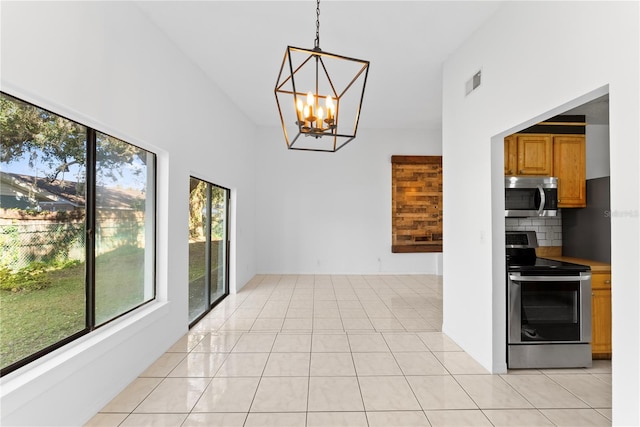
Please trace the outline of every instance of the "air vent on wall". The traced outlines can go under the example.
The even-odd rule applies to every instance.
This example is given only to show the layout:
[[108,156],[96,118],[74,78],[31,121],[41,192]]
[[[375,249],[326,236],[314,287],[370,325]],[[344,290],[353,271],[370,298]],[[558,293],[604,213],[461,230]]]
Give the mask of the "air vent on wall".
[[467,81],[465,87],[465,91],[466,95],[470,94],[473,91],[479,87],[481,83],[481,70],[479,70]]

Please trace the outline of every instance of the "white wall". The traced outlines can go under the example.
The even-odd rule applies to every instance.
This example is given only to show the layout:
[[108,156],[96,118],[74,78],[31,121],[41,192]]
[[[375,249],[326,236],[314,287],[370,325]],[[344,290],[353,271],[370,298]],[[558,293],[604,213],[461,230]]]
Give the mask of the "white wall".
[[240,287],[255,274],[253,145],[255,140],[255,129],[247,128],[248,119],[240,114],[218,87],[213,86],[133,5],[121,2],[3,2],[1,14],[2,90],[140,146],[158,154],[158,216],[157,301],[33,363],[2,378],[2,425],[82,425],[183,334],[188,326],[187,264],[188,250],[188,189],[190,174],[233,189],[231,285]]
[[440,130],[429,132],[359,129],[358,137],[336,153],[324,153],[287,150],[281,128],[260,128],[261,143],[257,151],[256,228],[258,255],[257,270],[261,273],[334,273],[368,274],[377,273],[439,273],[440,253],[423,253],[391,254],[391,155],[441,155],[441,137]]
[[609,131],[609,125],[586,125],[586,179],[591,179],[610,176],[610,154]]
[[[639,160],[639,61],[638,2],[506,2],[502,8],[445,63],[443,89],[444,226],[444,331],[487,368],[495,372],[505,371],[505,302],[503,190],[501,186],[503,161],[502,137],[610,92],[611,208],[619,214],[612,219],[613,317],[613,420],[614,425],[640,425],[640,357],[639,276],[640,243],[639,210],[640,189]],[[483,81],[479,89],[465,98],[464,83],[481,67]],[[474,214],[468,215],[471,206]]]

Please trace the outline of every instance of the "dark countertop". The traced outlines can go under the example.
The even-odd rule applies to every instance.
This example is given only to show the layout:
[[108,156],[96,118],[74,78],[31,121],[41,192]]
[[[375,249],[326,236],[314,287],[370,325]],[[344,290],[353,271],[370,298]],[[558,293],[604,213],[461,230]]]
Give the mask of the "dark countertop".
[[611,264],[602,262],[584,259],[571,257],[561,256],[541,256],[544,258],[553,260],[573,263],[583,265],[587,265],[591,267],[592,273],[611,273]]

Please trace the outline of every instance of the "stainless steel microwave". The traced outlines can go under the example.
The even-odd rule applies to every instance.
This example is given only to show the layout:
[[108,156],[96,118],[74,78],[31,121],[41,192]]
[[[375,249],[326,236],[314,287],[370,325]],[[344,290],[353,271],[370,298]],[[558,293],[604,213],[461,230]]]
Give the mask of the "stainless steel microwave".
[[556,216],[558,207],[557,177],[535,176],[507,176],[505,179],[505,217],[525,217]]

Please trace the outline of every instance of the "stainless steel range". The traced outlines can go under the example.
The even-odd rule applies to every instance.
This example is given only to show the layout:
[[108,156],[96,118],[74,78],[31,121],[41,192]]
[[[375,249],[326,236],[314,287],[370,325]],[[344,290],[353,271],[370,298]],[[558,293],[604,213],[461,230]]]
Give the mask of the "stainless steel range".
[[590,367],[592,363],[591,346],[591,267],[536,257],[535,249],[538,245],[535,232],[506,232],[507,300],[507,352],[508,368],[553,368]]

